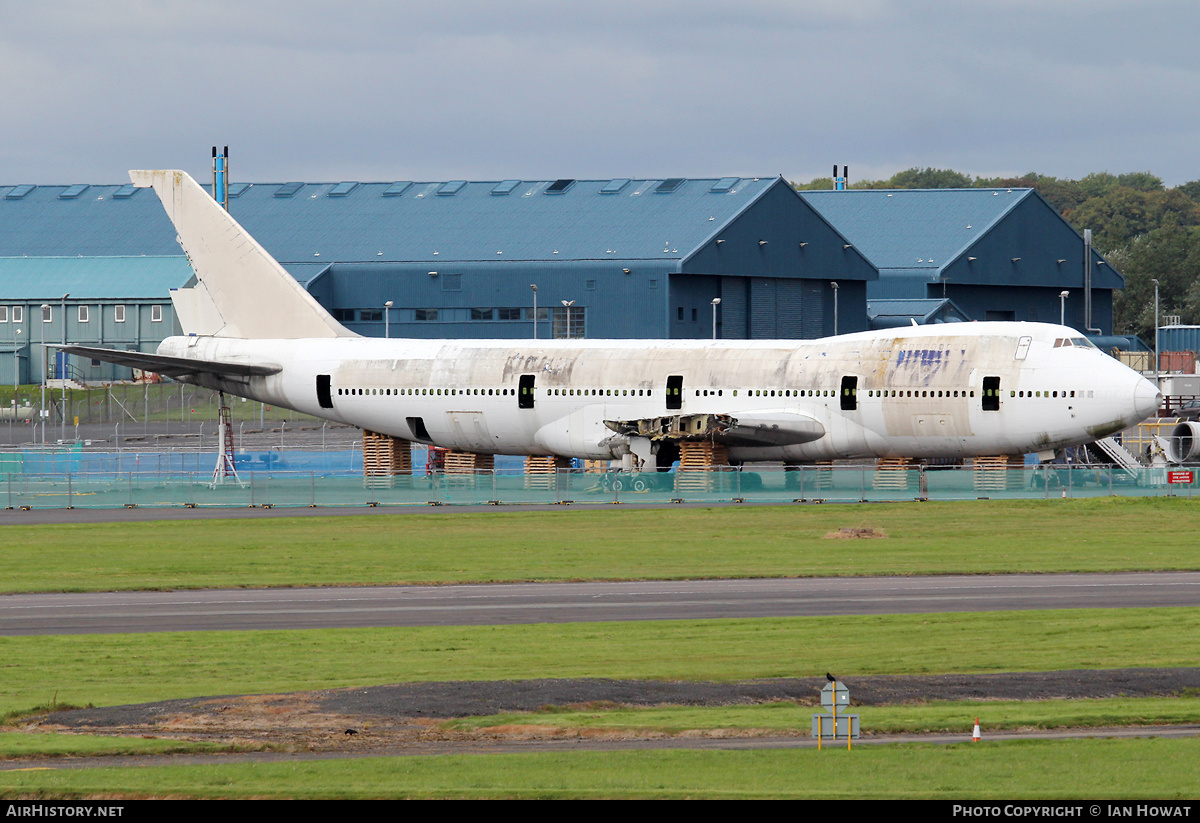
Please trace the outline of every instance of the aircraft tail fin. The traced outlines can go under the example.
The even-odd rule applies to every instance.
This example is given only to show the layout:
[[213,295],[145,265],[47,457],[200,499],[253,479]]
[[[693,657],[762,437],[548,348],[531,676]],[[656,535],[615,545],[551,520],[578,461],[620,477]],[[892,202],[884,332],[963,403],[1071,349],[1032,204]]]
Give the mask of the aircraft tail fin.
[[217,317],[197,328],[184,328],[185,332],[240,338],[322,338],[357,336],[339,324],[186,172],[175,170],[134,170],[129,174],[135,186],[154,188],[176,230],[178,239]]

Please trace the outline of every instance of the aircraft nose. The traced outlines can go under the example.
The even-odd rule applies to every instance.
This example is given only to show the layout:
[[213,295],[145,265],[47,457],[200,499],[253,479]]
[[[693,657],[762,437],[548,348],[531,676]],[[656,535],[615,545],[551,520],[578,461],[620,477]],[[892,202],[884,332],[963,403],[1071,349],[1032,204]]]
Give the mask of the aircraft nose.
[[1134,407],[1137,420],[1140,421],[1157,414],[1161,401],[1161,392],[1152,382],[1140,377],[1134,392]]

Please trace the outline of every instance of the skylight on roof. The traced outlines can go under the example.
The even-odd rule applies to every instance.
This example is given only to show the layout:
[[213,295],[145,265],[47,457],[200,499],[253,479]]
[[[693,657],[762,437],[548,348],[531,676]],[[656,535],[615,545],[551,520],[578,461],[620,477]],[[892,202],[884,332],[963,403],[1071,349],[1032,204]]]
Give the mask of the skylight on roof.
[[740,181],[740,177],[723,177],[709,190],[713,193],[724,193],[728,192]]
[[248,183],[240,182],[229,185],[227,191],[228,197],[235,198],[244,193],[252,185]]
[[440,196],[448,196],[456,194],[466,185],[466,181],[460,180],[456,181],[448,181],[438,188],[436,194]]
[[402,194],[413,185],[411,181],[397,181],[386,188],[381,195],[387,197],[398,196]]
[[25,184],[16,186],[5,195],[5,199],[14,200],[23,198],[37,187],[33,185]]
[[614,194],[619,192],[625,188],[631,181],[627,178],[622,178],[611,180],[600,189],[600,194]]
[[655,193],[671,193],[678,189],[683,182],[685,182],[685,178],[670,178],[665,180],[655,189]]
[[547,194],[562,194],[572,187],[576,181],[575,179],[558,179],[548,186],[544,193]]
[[73,199],[77,198],[85,191],[89,188],[89,184],[76,184],[71,186],[70,186],[59,195],[59,199]]
[[518,180],[504,180],[499,183],[491,190],[491,194],[499,196],[509,194],[519,186],[522,181]]
[[280,186],[274,194],[275,197],[293,197],[305,184],[302,182],[289,182]]
[[130,182],[119,187],[111,196],[115,199],[128,199],[137,191],[137,187]]
[[331,197],[343,197],[349,194],[358,187],[359,183],[354,181],[347,181],[337,184],[326,194]]

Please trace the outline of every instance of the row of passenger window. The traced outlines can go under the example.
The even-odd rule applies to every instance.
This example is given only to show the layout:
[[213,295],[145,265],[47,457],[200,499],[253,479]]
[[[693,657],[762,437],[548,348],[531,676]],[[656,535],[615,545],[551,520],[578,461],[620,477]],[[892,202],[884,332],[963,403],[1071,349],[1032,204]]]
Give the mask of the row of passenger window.
[[381,388],[339,388],[336,393],[340,396],[357,396],[372,395],[395,396],[430,395],[443,396],[466,395],[481,396],[485,395],[506,396],[516,396],[517,389],[455,389],[411,388],[403,389]]
[[[366,388],[348,389],[338,388],[338,396],[358,395],[411,396],[415,395],[454,396],[460,395],[481,396],[516,396],[518,390],[505,388],[499,389],[410,388],[404,389],[382,388]],[[893,397],[910,398],[917,397],[960,398],[975,397],[975,390],[867,390],[868,397]],[[653,389],[548,389],[544,390],[547,396],[629,396],[648,397],[653,396]],[[827,389],[791,390],[776,390],[755,389],[746,391],[746,396],[763,397],[836,397],[836,391]],[[1075,398],[1075,390],[1029,391],[1010,391],[1010,397]],[[695,396],[723,396],[723,390],[696,389]],[[730,396],[738,396],[739,390],[733,389]]]

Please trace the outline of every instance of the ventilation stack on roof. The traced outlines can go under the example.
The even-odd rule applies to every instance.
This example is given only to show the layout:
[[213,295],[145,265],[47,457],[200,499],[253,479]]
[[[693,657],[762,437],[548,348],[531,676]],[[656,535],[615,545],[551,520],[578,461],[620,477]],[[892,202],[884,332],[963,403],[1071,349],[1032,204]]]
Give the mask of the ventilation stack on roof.
[[833,169],[833,178],[835,186],[835,190],[840,191],[845,191],[848,187],[848,166],[843,165],[842,170],[842,175],[838,176],[838,169],[837,164],[834,164]]
[[228,160],[228,146],[224,147],[223,152],[218,155],[217,146],[212,146],[213,170],[213,180],[212,193],[214,198],[227,212],[229,209]]

